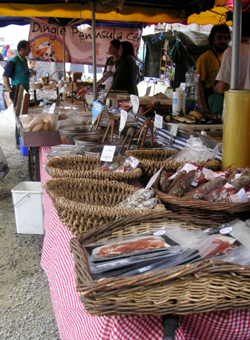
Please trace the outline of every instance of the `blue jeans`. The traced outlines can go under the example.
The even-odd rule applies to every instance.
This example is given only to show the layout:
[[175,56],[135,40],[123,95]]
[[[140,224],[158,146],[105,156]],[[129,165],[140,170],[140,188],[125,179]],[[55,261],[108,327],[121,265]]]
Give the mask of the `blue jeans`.
[[3,86],[4,85],[0,84],[0,111],[6,110],[5,109],[5,108],[3,96]]

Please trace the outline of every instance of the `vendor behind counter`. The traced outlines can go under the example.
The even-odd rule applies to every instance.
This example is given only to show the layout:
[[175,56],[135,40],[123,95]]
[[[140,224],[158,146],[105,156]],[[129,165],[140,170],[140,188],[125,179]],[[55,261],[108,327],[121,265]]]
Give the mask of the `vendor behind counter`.
[[113,76],[113,83],[111,89],[114,90],[124,90],[131,94],[138,95],[137,84],[137,77],[139,70],[136,64],[134,54],[134,46],[129,42],[125,41],[122,42],[119,50],[120,58],[118,63],[118,67]]

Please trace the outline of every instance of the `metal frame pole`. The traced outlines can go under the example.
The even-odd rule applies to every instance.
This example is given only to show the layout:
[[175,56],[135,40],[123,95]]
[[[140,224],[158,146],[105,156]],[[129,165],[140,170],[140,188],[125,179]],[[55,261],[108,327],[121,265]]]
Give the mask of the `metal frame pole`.
[[96,47],[95,26],[95,9],[94,0],[91,1],[92,19],[92,44],[93,62],[93,97],[95,101],[97,97],[96,79]]
[[233,5],[233,28],[232,47],[232,51],[231,72],[231,76],[230,89],[238,89],[239,87],[239,75],[240,55],[241,33],[242,11],[242,0],[234,0]]

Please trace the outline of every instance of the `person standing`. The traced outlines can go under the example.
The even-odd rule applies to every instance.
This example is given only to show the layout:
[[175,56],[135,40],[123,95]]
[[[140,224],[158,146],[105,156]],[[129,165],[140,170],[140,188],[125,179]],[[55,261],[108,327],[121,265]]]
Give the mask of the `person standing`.
[[[242,12],[242,18],[241,37],[240,52],[239,75],[239,89],[250,89],[250,28],[249,24],[250,20],[250,12]],[[214,87],[215,92],[223,96],[225,91],[229,90],[230,86],[231,74],[232,47],[229,47],[224,53],[220,70],[216,78],[217,83]]]
[[[109,72],[111,71],[113,74],[116,70],[117,66],[117,62],[119,58],[119,50],[121,43],[119,40],[115,39],[110,42],[109,50],[109,54],[112,56],[107,59],[104,69],[103,76]],[[110,86],[111,87],[113,80],[113,75],[106,79],[105,86],[105,90],[109,90]]]
[[1,64],[0,67],[0,111],[4,111],[5,109],[3,94],[3,78],[2,74],[3,76],[4,69]]
[[[12,58],[8,61],[4,71],[3,77],[4,83],[9,92],[10,99],[14,102],[16,87],[19,82],[28,93],[29,87],[29,75],[30,75],[26,57],[28,56],[31,50],[29,41],[24,40],[20,40],[17,46],[17,51],[18,51],[17,55]],[[20,149],[19,134],[17,128],[16,129],[16,147]],[[11,85],[9,80],[9,79],[11,79]]]
[[115,90],[124,90],[131,94],[138,95],[137,83],[138,67],[135,62],[134,49],[133,45],[127,41],[123,41],[119,50],[119,53],[121,56],[119,60],[118,67],[113,76],[113,80],[112,89]]
[[[10,100],[9,92],[5,86],[4,84],[3,89],[3,96],[6,108],[8,108],[12,103],[11,98]],[[7,62],[8,62],[10,58],[14,57],[16,54],[14,50],[12,49],[8,49],[7,54]]]
[[199,57],[196,63],[196,72],[200,74],[197,91],[197,99],[201,112],[208,112],[209,107],[208,102],[209,96],[213,94],[213,87],[216,76],[220,68],[222,60],[223,53],[227,48],[231,38],[230,33],[229,27],[224,24],[213,26],[210,33],[208,38],[211,49],[207,51]]

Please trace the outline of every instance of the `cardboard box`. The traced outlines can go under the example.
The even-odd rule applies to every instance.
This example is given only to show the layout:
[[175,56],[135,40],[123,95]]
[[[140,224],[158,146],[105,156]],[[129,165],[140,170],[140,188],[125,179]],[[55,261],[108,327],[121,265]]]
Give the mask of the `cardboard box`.
[[30,132],[26,132],[20,125],[20,134],[22,141],[23,146],[26,147],[32,147],[49,146],[61,144],[61,140],[60,135],[58,130],[54,131],[46,131]]

